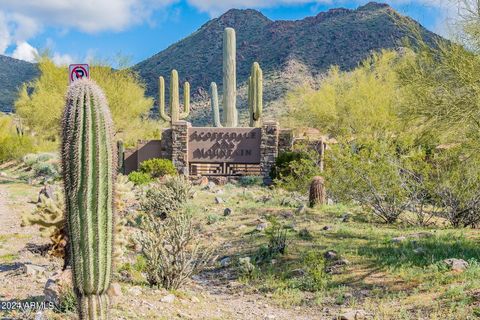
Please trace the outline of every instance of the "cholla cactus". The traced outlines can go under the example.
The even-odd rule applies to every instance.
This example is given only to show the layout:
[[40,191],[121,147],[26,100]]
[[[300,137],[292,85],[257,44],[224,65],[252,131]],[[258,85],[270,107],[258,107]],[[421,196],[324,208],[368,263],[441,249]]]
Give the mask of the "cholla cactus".
[[250,117],[250,127],[259,127],[261,123],[261,119],[263,104],[263,74],[259,64],[256,61],[252,66],[251,75],[248,80],[248,101]]
[[33,213],[23,216],[22,226],[31,225],[38,226],[43,235],[49,237],[51,241],[51,245],[48,254],[61,258],[65,258],[65,251],[67,244],[67,238],[64,211],[64,200],[63,195],[60,191],[55,191],[52,198],[49,198],[42,194],[40,196],[36,207]]
[[81,79],[72,83],[68,90],[62,123],[62,162],[67,226],[69,241],[69,253],[72,265],[74,290],[77,297],[79,316],[80,320],[89,319],[109,319],[109,302],[107,290],[111,282],[114,220],[114,209],[113,188],[117,164],[116,144],[113,139],[113,124],[105,96],[99,87],[90,79]]
[[165,106],[165,80],[161,75],[159,78],[159,104],[160,114],[163,119],[171,123],[175,122],[188,117],[190,110],[190,86],[189,82],[184,82],[184,112],[180,112],[179,85],[179,80],[178,73],[175,69],[171,71],[170,88],[170,97],[169,95],[171,115],[169,117],[166,113]]
[[[223,38],[223,102],[225,126],[228,127],[236,127],[238,124],[238,113],[236,107],[236,41],[235,30],[232,28],[225,28]],[[217,86],[215,82],[212,82],[211,87],[211,104],[213,115],[213,125],[217,127],[223,127],[220,121],[219,112],[218,97]]]

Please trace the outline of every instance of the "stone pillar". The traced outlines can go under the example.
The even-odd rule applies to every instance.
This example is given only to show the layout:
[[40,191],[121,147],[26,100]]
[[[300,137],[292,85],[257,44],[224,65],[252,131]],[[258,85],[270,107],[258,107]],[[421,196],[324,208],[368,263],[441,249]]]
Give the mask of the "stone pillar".
[[173,164],[177,169],[179,173],[188,176],[189,174],[188,151],[188,128],[192,126],[189,122],[185,121],[177,121],[172,123],[172,160]]
[[262,124],[261,133],[262,131],[260,150],[261,157],[260,164],[261,173],[264,178],[266,183],[272,182],[269,175],[272,167],[274,166],[276,158],[278,155],[279,133],[279,126],[278,122],[274,121],[266,121]]

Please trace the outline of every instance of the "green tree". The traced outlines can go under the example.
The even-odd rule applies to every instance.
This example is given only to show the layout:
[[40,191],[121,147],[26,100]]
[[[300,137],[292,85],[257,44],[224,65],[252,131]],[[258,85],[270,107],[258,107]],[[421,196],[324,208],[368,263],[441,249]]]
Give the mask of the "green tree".
[[[128,144],[134,144],[137,139],[148,138],[159,135],[160,126],[158,122],[149,119],[149,111],[153,104],[152,99],[145,97],[145,88],[135,73],[129,69],[115,70],[105,65],[92,65],[91,70],[91,76],[104,91],[107,97],[116,129],[115,135],[117,139],[121,139]],[[61,115],[64,105],[64,98],[68,84],[68,71],[66,67],[56,66],[48,56],[41,56],[39,60],[40,77],[32,82],[24,85],[20,90],[19,97],[15,103],[15,108],[18,114],[24,119],[27,126],[36,134],[48,140],[57,141],[58,137]]]
[[384,51],[371,57],[365,61],[356,69],[350,72],[344,72],[335,67],[331,68],[322,81],[318,90],[307,87],[301,87],[287,95],[287,104],[290,110],[288,118],[293,120],[293,125],[314,127],[319,129],[324,133],[337,138],[341,137],[348,138],[360,135],[367,135],[373,138],[383,137],[392,134],[399,129],[400,124],[397,115],[397,108],[400,97],[397,84],[397,75],[393,67],[399,59],[398,54],[392,51]]

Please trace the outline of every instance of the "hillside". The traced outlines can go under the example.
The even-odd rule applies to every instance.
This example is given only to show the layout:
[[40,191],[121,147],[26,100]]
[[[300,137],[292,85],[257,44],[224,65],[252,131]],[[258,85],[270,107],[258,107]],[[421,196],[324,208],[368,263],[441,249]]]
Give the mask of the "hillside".
[[[256,10],[230,10],[218,18],[209,21],[188,37],[172,45],[165,50],[137,64],[134,68],[146,82],[148,95],[157,97],[158,75],[169,76],[170,70],[174,68],[178,70],[182,81],[187,80],[191,83],[195,107],[190,120],[196,124],[204,124],[209,122],[208,94],[207,90],[211,81],[216,81],[221,91],[222,73],[222,35],[224,27],[234,27],[237,32],[237,75],[239,90],[239,110],[246,108],[244,85],[254,61],[258,61],[264,69],[266,110],[278,113],[282,106],[277,103],[287,89],[304,82],[314,81],[315,77],[326,70],[332,65],[337,65],[346,70],[353,68],[373,51],[377,51],[383,48],[400,48],[404,38],[413,38],[413,28],[418,28],[426,42],[432,43],[438,36],[427,30],[410,18],[401,15],[387,5],[372,2],[355,10],[343,9],[333,9],[298,21],[272,21]],[[240,117],[246,120],[246,113],[242,112]]]
[[7,112],[13,111],[13,104],[18,92],[18,88],[25,82],[27,82],[38,76],[39,72],[35,64],[16,59],[6,56],[0,55],[0,111]]

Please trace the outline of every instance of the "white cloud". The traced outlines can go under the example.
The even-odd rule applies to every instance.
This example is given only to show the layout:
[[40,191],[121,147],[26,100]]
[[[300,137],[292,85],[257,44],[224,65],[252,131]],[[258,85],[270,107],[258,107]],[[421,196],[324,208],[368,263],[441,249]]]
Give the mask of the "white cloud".
[[134,24],[143,22],[156,9],[170,5],[179,0],[84,0],[80,2],[75,0],[44,0],[40,1],[36,0],[0,0],[0,10],[9,14],[15,14],[27,19],[31,19],[36,25],[46,25],[58,27],[74,28],[86,32],[95,32],[107,30],[121,31]]
[[37,56],[38,56],[38,50],[32,46],[27,42],[20,42],[19,44],[18,42],[16,48],[12,54],[12,57],[20,60],[24,60],[29,62],[33,62],[35,61]]
[[7,48],[10,43],[10,35],[8,29],[7,21],[5,17],[5,15],[0,12],[0,54],[6,53],[5,52]]
[[61,54],[57,52],[55,52],[52,57],[53,62],[57,65],[60,66],[68,65],[74,63],[74,59],[71,55],[67,54]]

